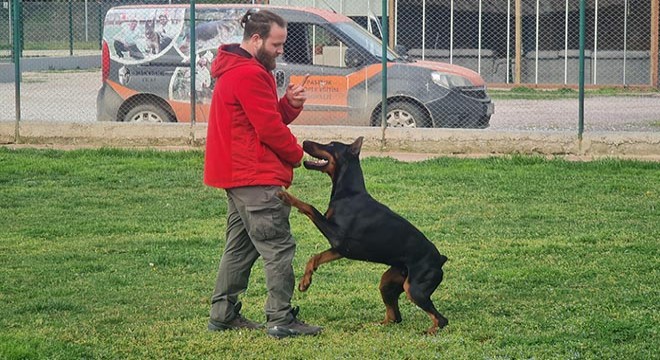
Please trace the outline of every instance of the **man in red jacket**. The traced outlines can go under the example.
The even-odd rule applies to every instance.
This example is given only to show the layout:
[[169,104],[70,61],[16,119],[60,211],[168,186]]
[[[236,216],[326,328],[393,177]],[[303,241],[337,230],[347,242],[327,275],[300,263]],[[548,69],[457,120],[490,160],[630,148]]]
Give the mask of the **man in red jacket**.
[[276,85],[271,71],[276,67],[276,57],[282,54],[287,32],[285,20],[270,11],[262,10],[251,10],[240,20],[245,30],[242,43],[221,46],[212,67],[212,75],[217,79],[211,104],[205,155],[204,181],[207,185],[225,189],[228,201],[227,214],[226,245],[220,264],[210,311],[209,330],[252,329],[262,327],[240,315],[241,305],[237,296],[246,291],[252,266],[259,256],[263,257],[268,295],[265,307],[268,334],[278,338],[299,335],[314,335],[322,331],[320,327],[308,325],[296,318],[298,308],[291,308],[291,301],[295,282],[292,265],[296,244],[290,232],[289,215],[291,209],[276,197],[276,193],[284,187],[289,187],[293,177],[293,168],[300,166],[303,155],[302,149],[287,125],[299,115],[306,99],[303,85],[289,85],[284,97],[278,100]]

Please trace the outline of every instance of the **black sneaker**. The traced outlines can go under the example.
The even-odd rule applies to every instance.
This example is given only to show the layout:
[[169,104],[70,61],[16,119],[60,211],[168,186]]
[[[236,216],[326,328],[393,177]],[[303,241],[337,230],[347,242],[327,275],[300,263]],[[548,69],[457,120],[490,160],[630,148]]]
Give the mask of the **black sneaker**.
[[263,324],[251,321],[247,319],[240,314],[240,310],[242,305],[239,301],[235,306],[235,311],[238,315],[233,319],[226,323],[213,320],[209,318],[208,327],[208,331],[222,331],[227,330],[246,329],[250,330],[255,329],[259,329],[263,327]]
[[279,325],[267,328],[268,335],[279,339],[287,337],[302,335],[317,335],[321,332],[323,328],[321,327],[306,324],[302,321],[296,318],[299,311],[299,307],[296,307],[291,310],[293,316],[293,320],[289,324],[285,325]]

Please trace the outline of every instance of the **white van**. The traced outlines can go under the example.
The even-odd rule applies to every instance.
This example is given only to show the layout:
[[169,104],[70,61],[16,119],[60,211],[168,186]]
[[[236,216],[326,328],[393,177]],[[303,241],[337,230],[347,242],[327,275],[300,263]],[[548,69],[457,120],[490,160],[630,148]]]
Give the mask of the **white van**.
[[[151,5],[115,7],[109,10],[104,23],[102,68],[103,84],[98,94],[97,105],[98,121],[119,121],[191,122],[190,90],[195,89],[197,102],[195,109],[196,122],[206,122],[214,83],[209,70],[218,48],[221,44],[241,42],[242,38],[241,18],[247,10],[258,7],[268,8],[288,21],[288,36],[283,55],[279,57],[277,67],[273,72],[281,97],[290,82],[298,82],[304,74],[311,74],[306,86],[308,98],[297,124],[381,126],[382,45],[380,40],[344,15],[315,8],[243,5],[224,5],[210,4],[196,6],[196,45],[195,84],[191,84],[190,47],[190,14],[188,5]],[[487,128],[494,109],[483,78],[473,70],[450,64],[426,61],[411,61],[390,50],[387,54],[387,126]]]

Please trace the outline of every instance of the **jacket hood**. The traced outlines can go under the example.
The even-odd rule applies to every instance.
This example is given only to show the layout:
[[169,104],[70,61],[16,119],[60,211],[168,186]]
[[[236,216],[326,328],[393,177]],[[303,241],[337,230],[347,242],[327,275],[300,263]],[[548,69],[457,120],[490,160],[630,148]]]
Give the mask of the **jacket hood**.
[[218,50],[218,54],[212,63],[211,74],[213,78],[219,78],[226,72],[235,68],[243,66],[248,66],[261,65],[252,57],[246,57],[243,53],[248,54],[239,47],[239,44],[228,44],[226,45],[222,45]]

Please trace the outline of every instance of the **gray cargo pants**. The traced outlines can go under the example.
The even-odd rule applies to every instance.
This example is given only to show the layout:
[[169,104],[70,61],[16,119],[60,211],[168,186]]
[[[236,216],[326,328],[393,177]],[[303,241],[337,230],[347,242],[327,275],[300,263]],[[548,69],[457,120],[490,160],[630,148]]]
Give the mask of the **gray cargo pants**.
[[227,194],[228,201],[227,216],[226,243],[220,264],[214,292],[211,299],[210,319],[217,321],[227,323],[237,315],[235,307],[238,301],[238,295],[246,291],[252,267],[259,256],[263,257],[268,294],[265,309],[268,326],[283,325],[290,323],[293,319],[291,312],[291,300],[295,282],[292,264],[295,251],[295,240],[291,234],[289,221],[290,207],[282,202],[275,194],[283,188],[278,186],[253,186],[228,189]]

